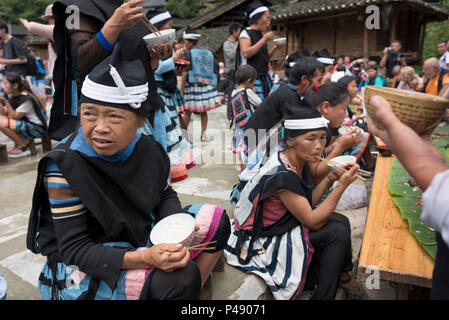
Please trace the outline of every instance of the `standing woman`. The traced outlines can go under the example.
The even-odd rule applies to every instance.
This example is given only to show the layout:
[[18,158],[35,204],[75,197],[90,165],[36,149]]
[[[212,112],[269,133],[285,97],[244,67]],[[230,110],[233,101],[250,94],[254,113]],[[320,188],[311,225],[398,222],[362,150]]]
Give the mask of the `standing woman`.
[[268,95],[271,89],[272,85],[271,79],[269,75],[269,68],[270,58],[272,55],[280,46],[276,45],[269,52],[267,45],[268,41],[272,40],[274,36],[273,32],[269,31],[270,25],[270,13],[268,8],[256,0],[250,4],[246,11],[249,27],[244,29],[241,33],[239,39],[239,48],[238,65],[248,64],[255,68],[258,74],[258,77],[255,83],[256,92],[262,100]]
[[47,134],[47,120],[39,101],[32,93],[27,82],[18,73],[6,73],[3,79],[3,89],[9,96],[8,100],[0,96],[0,102],[2,106],[0,106],[0,131],[8,137],[15,143],[15,147],[8,151],[8,156],[12,158],[25,156],[30,154],[29,148],[32,143],[34,138],[41,138]]
[[[157,87],[157,91],[159,95],[165,103],[165,109],[163,112],[167,135],[167,152],[169,156],[171,165],[170,172],[172,182],[180,181],[187,178],[187,170],[195,165],[193,159],[193,155],[190,144],[184,138],[180,128],[180,121],[178,115],[182,113],[185,105],[184,99],[180,91],[177,86],[177,76],[175,70],[175,62],[184,57],[185,49],[180,49],[173,53],[171,57],[159,61],[159,66],[154,72]],[[147,16],[152,24],[161,31],[171,29],[173,21],[169,12],[163,9],[155,9],[148,11]]]
[[[166,147],[166,136],[165,127],[162,116],[163,101],[157,93],[153,70],[157,68],[159,60],[166,57],[167,53],[171,53],[170,45],[149,47],[142,38],[151,32],[144,24],[138,21],[144,17],[143,8],[140,6],[145,0],[132,0],[125,2],[121,0],[58,0],[53,3],[53,14],[55,21],[54,38],[57,55],[54,71],[55,92],[49,127],[49,134],[52,139],[61,140],[75,130],[79,121],[78,106],[83,82],[85,78],[95,66],[111,55],[116,45],[121,44],[125,56],[129,59],[141,59],[147,75],[149,95],[147,100],[152,107],[148,117],[148,122],[157,141]],[[75,7],[76,9],[77,14],[72,13]]]
[[181,92],[183,92],[186,105],[184,116],[184,120],[187,127],[190,121],[192,112],[200,113],[201,117],[201,141],[206,143],[207,139],[205,134],[208,120],[207,111],[213,110],[221,105],[219,96],[216,88],[218,81],[218,64],[215,55],[209,50],[202,48],[198,48],[198,42],[201,35],[194,30],[188,25],[183,35],[185,42],[186,55],[185,59],[190,62],[190,70],[183,72],[181,88]]

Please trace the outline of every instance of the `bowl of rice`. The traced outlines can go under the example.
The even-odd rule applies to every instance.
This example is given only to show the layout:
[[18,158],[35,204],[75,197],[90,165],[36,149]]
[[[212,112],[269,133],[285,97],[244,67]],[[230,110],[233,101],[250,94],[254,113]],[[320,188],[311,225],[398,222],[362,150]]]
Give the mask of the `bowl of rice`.
[[[339,156],[331,159],[332,162],[337,164],[340,166],[344,166],[347,164],[355,164],[357,160],[358,159],[354,156],[347,155],[343,156]],[[331,169],[331,171],[336,172],[339,170],[339,169],[340,168],[333,164],[328,162],[328,165]]]
[[150,236],[150,240],[153,245],[165,243],[166,244],[181,244],[187,247],[190,245],[193,239],[195,230],[195,220],[190,214],[182,213],[178,213],[169,216],[161,220],[155,225],[151,231]]
[[285,44],[287,42],[287,38],[285,37],[281,38],[278,38],[273,40],[274,43],[278,45]]
[[146,43],[146,44],[151,46],[165,44],[170,45],[174,43],[176,35],[176,30],[174,29],[169,29],[160,31],[159,32],[160,35],[153,33],[146,35],[143,39]]

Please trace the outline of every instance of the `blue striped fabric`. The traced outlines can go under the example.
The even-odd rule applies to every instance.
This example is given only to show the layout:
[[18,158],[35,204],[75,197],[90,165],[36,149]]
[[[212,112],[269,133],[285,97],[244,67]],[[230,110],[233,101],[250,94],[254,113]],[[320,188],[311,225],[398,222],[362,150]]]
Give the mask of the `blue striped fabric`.
[[35,138],[42,138],[45,130],[44,127],[38,125],[29,121],[25,120],[16,120],[16,128],[15,130],[17,134],[18,134],[25,139],[29,141],[33,140]]
[[185,111],[196,112],[203,112],[211,110],[216,108],[221,105],[220,98],[218,92],[216,88],[210,85],[194,85],[187,83],[184,90],[184,97],[186,104]]

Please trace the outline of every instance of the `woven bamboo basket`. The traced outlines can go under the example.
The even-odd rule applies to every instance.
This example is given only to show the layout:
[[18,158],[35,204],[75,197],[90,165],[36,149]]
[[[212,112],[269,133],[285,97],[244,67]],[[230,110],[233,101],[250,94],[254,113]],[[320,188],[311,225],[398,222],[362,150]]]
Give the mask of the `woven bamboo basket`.
[[444,115],[445,111],[449,105],[449,100],[437,96],[416,92],[384,87],[367,86],[365,94],[365,104],[367,111],[377,128],[382,129],[386,129],[379,122],[376,116],[374,108],[370,103],[370,98],[376,95],[381,96],[390,102],[393,111],[400,120],[419,134],[432,129],[439,123]]

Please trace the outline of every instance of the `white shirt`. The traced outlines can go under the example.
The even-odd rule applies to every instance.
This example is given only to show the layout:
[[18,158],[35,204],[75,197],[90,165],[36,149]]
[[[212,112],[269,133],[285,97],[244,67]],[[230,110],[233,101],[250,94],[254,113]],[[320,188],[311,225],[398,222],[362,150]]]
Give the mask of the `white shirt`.
[[424,193],[423,196],[423,209],[421,217],[422,221],[440,233],[444,242],[449,246],[449,197],[448,199],[449,191],[449,169],[436,175],[433,179],[430,185]]
[[[239,37],[239,41],[242,38],[247,38],[251,40],[251,39],[246,29],[243,29],[240,34]],[[243,65],[247,64],[247,59],[243,57],[243,56],[240,49],[241,65]],[[246,28],[250,30],[252,29],[250,28]]]
[[29,121],[38,125],[42,125],[42,123],[39,118],[36,114],[34,109],[33,104],[31,100],[27,100],[27,101],[20,105],[15,111],[18,112],[25,113],[25,115],[28,119]]
[[440,58],[440,68],[445,70],[447,71],[449,70],[448,66],[449,60],[449,53],[447,50]]

